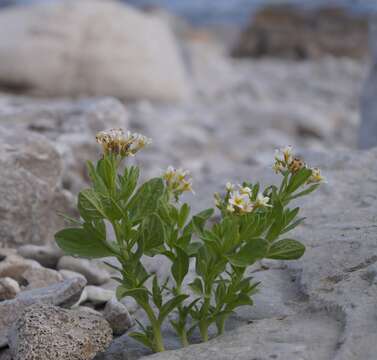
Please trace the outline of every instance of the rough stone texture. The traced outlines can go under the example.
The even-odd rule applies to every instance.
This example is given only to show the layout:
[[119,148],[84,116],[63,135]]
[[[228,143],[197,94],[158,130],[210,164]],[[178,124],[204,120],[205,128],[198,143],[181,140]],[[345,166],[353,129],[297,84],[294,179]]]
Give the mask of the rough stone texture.
[[24,288],[28,290],[30,289],[43,288],[63,281],[64,279],[62,275],[58,271],[41,267],[42,268],[35,268],[27,269],[22,275],[20,283],[26,287]]
[[[306,360],[329,360],[329,354],[334,352],[337,339],[338,323],[325,316],[306,316],[292,317],[285,319],[271,319],[255,321],[253,324],[241,327],[231,332],[204,344],[194,345],[184,349],[156,354],[141,359],[160,360],[195,360],[199,359],[214,360],[227,360],[231,359],[238,360],[268,360],[272,359],[287,360],[299,359]],[[331,337],[327,336],[331,332],[335,334]]]
[[34,268],[41,268],[40,264],[33,260],[25,259],[15,253],[10,252],[6,251],[2,251],[0,248],[0,277],[9,277],[14,279],[18,281],[22,281],[22,275],[26,270]]
[[44,303],[69,307],[73,305],[79,298],[86,282],[80,278],[75,278],[44,288],[26,291],[19,293],[15,299],[0,302],[0,349],[8,343],[7,335],[9,327],[13,324],[20,314],[26,307],[39,302]]
[[[2,60],[0,67],[0,84],[9,89],[50,96],[67,96],[87,95],[98,96],[109,95],[124,99],[147,99],[169,101],[176,101],[186,97],[188,90],[183,66],[172,34],[167,24],[158,17],[146,14],[120,3],[113,1],[87,0],[79,1],[66,0],[50,4],[42,4],[31,7],[17,7],[4,10],[0,15],[0,26],[7,29],[7,36],[0,37],[0,56]],[[26,67],[24,59],[28,59]]]
[[26,131],[22,133],[8,130],[5,126],[0,126],[0,133],[1,144],[0,149],[0,165],[2,169],[0,176],[0,236],[5,246],[14,246],[27,243],[45,243],[57,228],[62,226],[62,221],[56,213],[57,209],[67,212],[70,206],[59,186],[61,173],[61,163],[60,156],[49,141],[44,137]]
[[249,56],[253,57],[268,56],[274,56],[298,59],[316,58],[330,55],[342,57],[364,58],[368,53],[367,43],[368,39],[368,18],[351,14],[341,8],[331,7],[308,10],[301,9],[297,6],[284,4],[268,6],[262,9],[251,19],[250,24],[243,32],[233,52],[235,56]]
[[47,360],[52,358],[58,360],[89,360],[93,358],[97,352],[102,351],[108,345],[112,338],[111,329],[106,321],[99,316],[86,312],[81,312],[63,309],[52,305],[42,304],[36,304],[26,308],[12,327],[9,334],[9,345],[14,360]]
[[107,302],[103,312],[103,315],[110,325],[113,331],[113,334],[119,336],[126,332],[133,324],[132,319],[125,305],[120,302],[114,297],[109,301]]
[[6,349],[0,349],[0,360],[12,360],[11,353],[9,348],[4,348]]
[[44,135],[54,144],[62,159],[62,181],[63,187],[76,193],[86,186],[87,177],[86,160],[96,160],[101,152],[99,146],[93,141],[97,132],[109,128],[128,128],[128,114],[125,108],[119,101],[112,98],[85,99],[77,101],[57,100],[53,101],[39,100],[24,97],[4,96],[0,98],[0,123],[16,132],[22,133],[26,130],[35,132]]
[[31,259],[39,262],[42,266],[50,268],[55,268],[59,259],[63,256],[63,252],[56,246],[52,244],[46,245],[26,245],[20,246],[17,250],[18,254],[27,259]]
[[108,271],[100,267],[98,262],[91,260],[76,258],[69,256],[64,256],[58,261],[57,268],[60,270],[69,270],[77,272],[85,276],[89,284],[100,285],[104,283],[110,279],[110,275]]
[[20,292],[20,288],[18,283],[14,279],[7,277],[3,277],[5,278],[0,278],[0,301],[12,299]]

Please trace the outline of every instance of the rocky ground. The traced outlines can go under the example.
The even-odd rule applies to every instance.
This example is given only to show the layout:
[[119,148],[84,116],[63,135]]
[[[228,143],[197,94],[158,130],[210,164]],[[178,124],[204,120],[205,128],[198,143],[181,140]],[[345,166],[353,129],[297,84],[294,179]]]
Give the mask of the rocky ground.
[[[222,47],[210,37],[190,34],[181,44],[187,73],[187,88],[191,95],[180,103],[161,104],[145,100],[122,102],[114,98],[50,99],[1,93],[0,101],[0,360],[90,359],[105,360],[167,359],[306,360],[374,360],[377,349],[377,268],[376,215],[377,151],[372,150],[361,152],[356,150],[359,121],[359,95],[369,65],[364,61],[329,57],[301,62],[277,59],[251,60],[230,59]],[[164,330],[170,352],[150,356],[149,351],[129,338],[126,331],[135,326],[135,319],[142,320],[140,309],[128,299],[117,301],[114,292],[117,284],[111,279],[112,270],[100,261],[90,261],[66,256],[53,244],[53,233],[64,225],[57,211],[75,215],[75,195],[88,181],[84,160],[98,158],[99,149],[94,140],[96,132],[110,127],[121,127],[140,132],[153,139],[153,144],[133,160],[141,166],[143,178],[159,174],[170,164],[187,168],[193,173],[195,195],[186,196],[195,211],[213,205],[212,193],[222,189],[226,181],[259,180],[265,183],[277,180],[271,168],[274,149],[291,143],[311,165],[321,167],[328,181],[311,199],[302,204],[306,221],[294,234],[306,244],[307,251],[302,259],[292,263],[266,262],[266,269],[254,268],[249,271],[264,284],[255,299],[255,306],[242,308],[230,319],[226,334],[207,343],[179,349],[179,343],[168,326]],[[157,258],[145,262],[161,278],[166,277],[167,264]]]

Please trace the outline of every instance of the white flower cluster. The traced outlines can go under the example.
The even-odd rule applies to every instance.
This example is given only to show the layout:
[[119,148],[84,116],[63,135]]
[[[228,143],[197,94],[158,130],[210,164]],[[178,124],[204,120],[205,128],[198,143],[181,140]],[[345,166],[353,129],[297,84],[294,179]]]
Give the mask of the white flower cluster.
[[249,213],[258,208],[271,207],[269,203],[270,199],[269,197],[265,196],[261,193],[258,193],[255,200],[252,200],[252,191],[249,187],[245,186],[238,185],[238,187],[230,183],[226,183],[226,194],[224,199],[221,198],[219,194],[215,194],[215,200],[216,206],[220,208],[225,208],[229,212],[233,213],[242,214]]
[[164,180],[168,190],[173,194],[176,200],[177,200],[182,193],[187,192],[193,192],[192,187],[192,179],[188,171],[181,168],[177,169],[171,166],[170,165],[163,175]]
[[151,139],[137,133],[132,133],[128,130],[125,134],[122,129],[118,128],[119,129],[111,129],[104,131],[99,132],[96,136],[97,143],[101,144],[103,149],[104,153],[108,154],[110,153],[123,156],[122,157],[134,156],[136,153],[147,145],[151,143]]
[[273,170],[277,173],[285,174],[287,172],[294,173],[298,172],[301,168],[306,168],[311,169],[312,173],[311,177],[307,181],[308,184],[313,183],[317,183],[324,182],[325,178],[321,174],[320,169],[308,167],[302,159],[293,156],[293,150],[292,146],[286,146],[284,149],[276,150],[275,155],[275,161],[273,166]]

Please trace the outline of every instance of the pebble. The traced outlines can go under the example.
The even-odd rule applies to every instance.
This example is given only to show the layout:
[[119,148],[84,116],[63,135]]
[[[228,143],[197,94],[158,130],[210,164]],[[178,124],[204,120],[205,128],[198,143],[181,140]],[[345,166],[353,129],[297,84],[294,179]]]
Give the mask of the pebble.
[[0,278],[0,301],[12,299],[20,292],[20,288],[18,283],[14,279],[7,277],[3,278]]
[[103,315],[110,325],[113,331],[113,334],[119,336],[123,334],[133,325],[133,321],[126,307],[114,297],[109,301],[107,302],[103,312]]

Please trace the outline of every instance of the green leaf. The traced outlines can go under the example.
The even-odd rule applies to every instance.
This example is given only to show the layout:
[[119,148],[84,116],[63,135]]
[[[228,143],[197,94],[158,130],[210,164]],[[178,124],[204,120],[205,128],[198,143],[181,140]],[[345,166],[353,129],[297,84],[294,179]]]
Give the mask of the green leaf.
[[189,243],[184,250],[189,257],[194,256],[199,250],[203,245],[202,243],[196,242],[191,242],[193,243]]
[[190,213],[190,207],[188,204],[184,203],[181,208],[178,217],[178,227],[182,229],[185,224]]
[[141,343],[145,346],[149,348],[153,351],[154,349],[153,343],[152,342],[148,337],[147,335],[140,332],[133,332],[128,334],[128,336],[129,336],[137,341]]
[[144,250],[146,252],[148,252],[159,247],[165,242],[166,236],[165,228],[163,222],[157,214],[151,214],[143,221],[142,226],[142,235]]
[[123,287],[125,286],[120,285],[116,290],[116,296],[118,300],[128,296],[133,297],[138,303],[141,299],[142,302],[147,302],[148,300],[149,293],[147,289],[145,288],[134,288],[130,289]]
[[162,323],[169,313],[181,304],[185,299],[189,297],[190,296],[182,294],[174,297],[165,303],[161,308],[158,319],[159,322]]
[[264,257],[267,251],[267,244],[265,240],[260,238],[255,238],[257,239],[253,239],[241,248],[237,254],[231,255],[226,256],[229,261],[233,265],[237,267],[246,267],[251,265]]
[[110,194],[113,194],[115,187],[116,170],[114,165],[112,161],[109,157],[105,156],[105,157],[99,160],[97,164],[97,174],[100,176],[104,183]]
[[87,167],[90,179],[91,179],[93,186],[95,191],[104,194],[108,194],[108,190],[105,183],[101,177],[98,174],[92,162],[88,161],[87,162]]
[[144,183],[130,200],[128,204],[128,208],[133,219],[135,221],[151,214],[157,210],[158,201],[162,196],[164,192],[164,186],[163,182],[161,178],[154,178]]
[[176,282],[177,286],[181,285],[184,278],[187,274],[189,269],[189,258],[187,254],[182,250],[180,248],[176,248],[177,253],[177,257],[173,263],[171,267],[171,272]]
[[305,246],[301,243],[295,240],[291,239],[283,239],[272,244],[265,258],[280,260],[293,260],[298,259],[304,254],[305,250]]
[[295,174],[291,177],[287,187],[287,191],[288,193],[292,193],[297,190],[300,186],[304,185],[309,178],[312,174],[312,170],[307,168],[302,168]]
[[106,214],[102,206],[101,201],[100,194],[96,192],[92,189],[85,189],[79,193],[78,200],[78,207],[81,217],[86,220],[101,219],[106,218]]
[[158,309],[159,308],[160,308],[162,304],[162,297],[158,282],[156,274],[153,279],[152,288],[152,290],[153,300]]
[[290,201],[299,197],[301,197],[309,194],[315,191],[320,185],[321,184],[316,184],[312,185],[306,189],[298,193],[293,196],[289,197],[289,201]]
[[122,200],[127,201],[135,190],[139,177],[139,170],[136,166],[132,166],[130,167],[126,167],[123,177],[119,176],[120,184],[120,191],[119,198]]
[[111,250],[109,246],[104,243],[105,239],[101,239],[98,237],[91,234],[86,230],[82,228],[67,228],[60,231],[55,234],[55,239],[58,245],[66,254],[78,256],[86,258],[100,258],[108,256],[112,256],[117,255],[116,252]]

